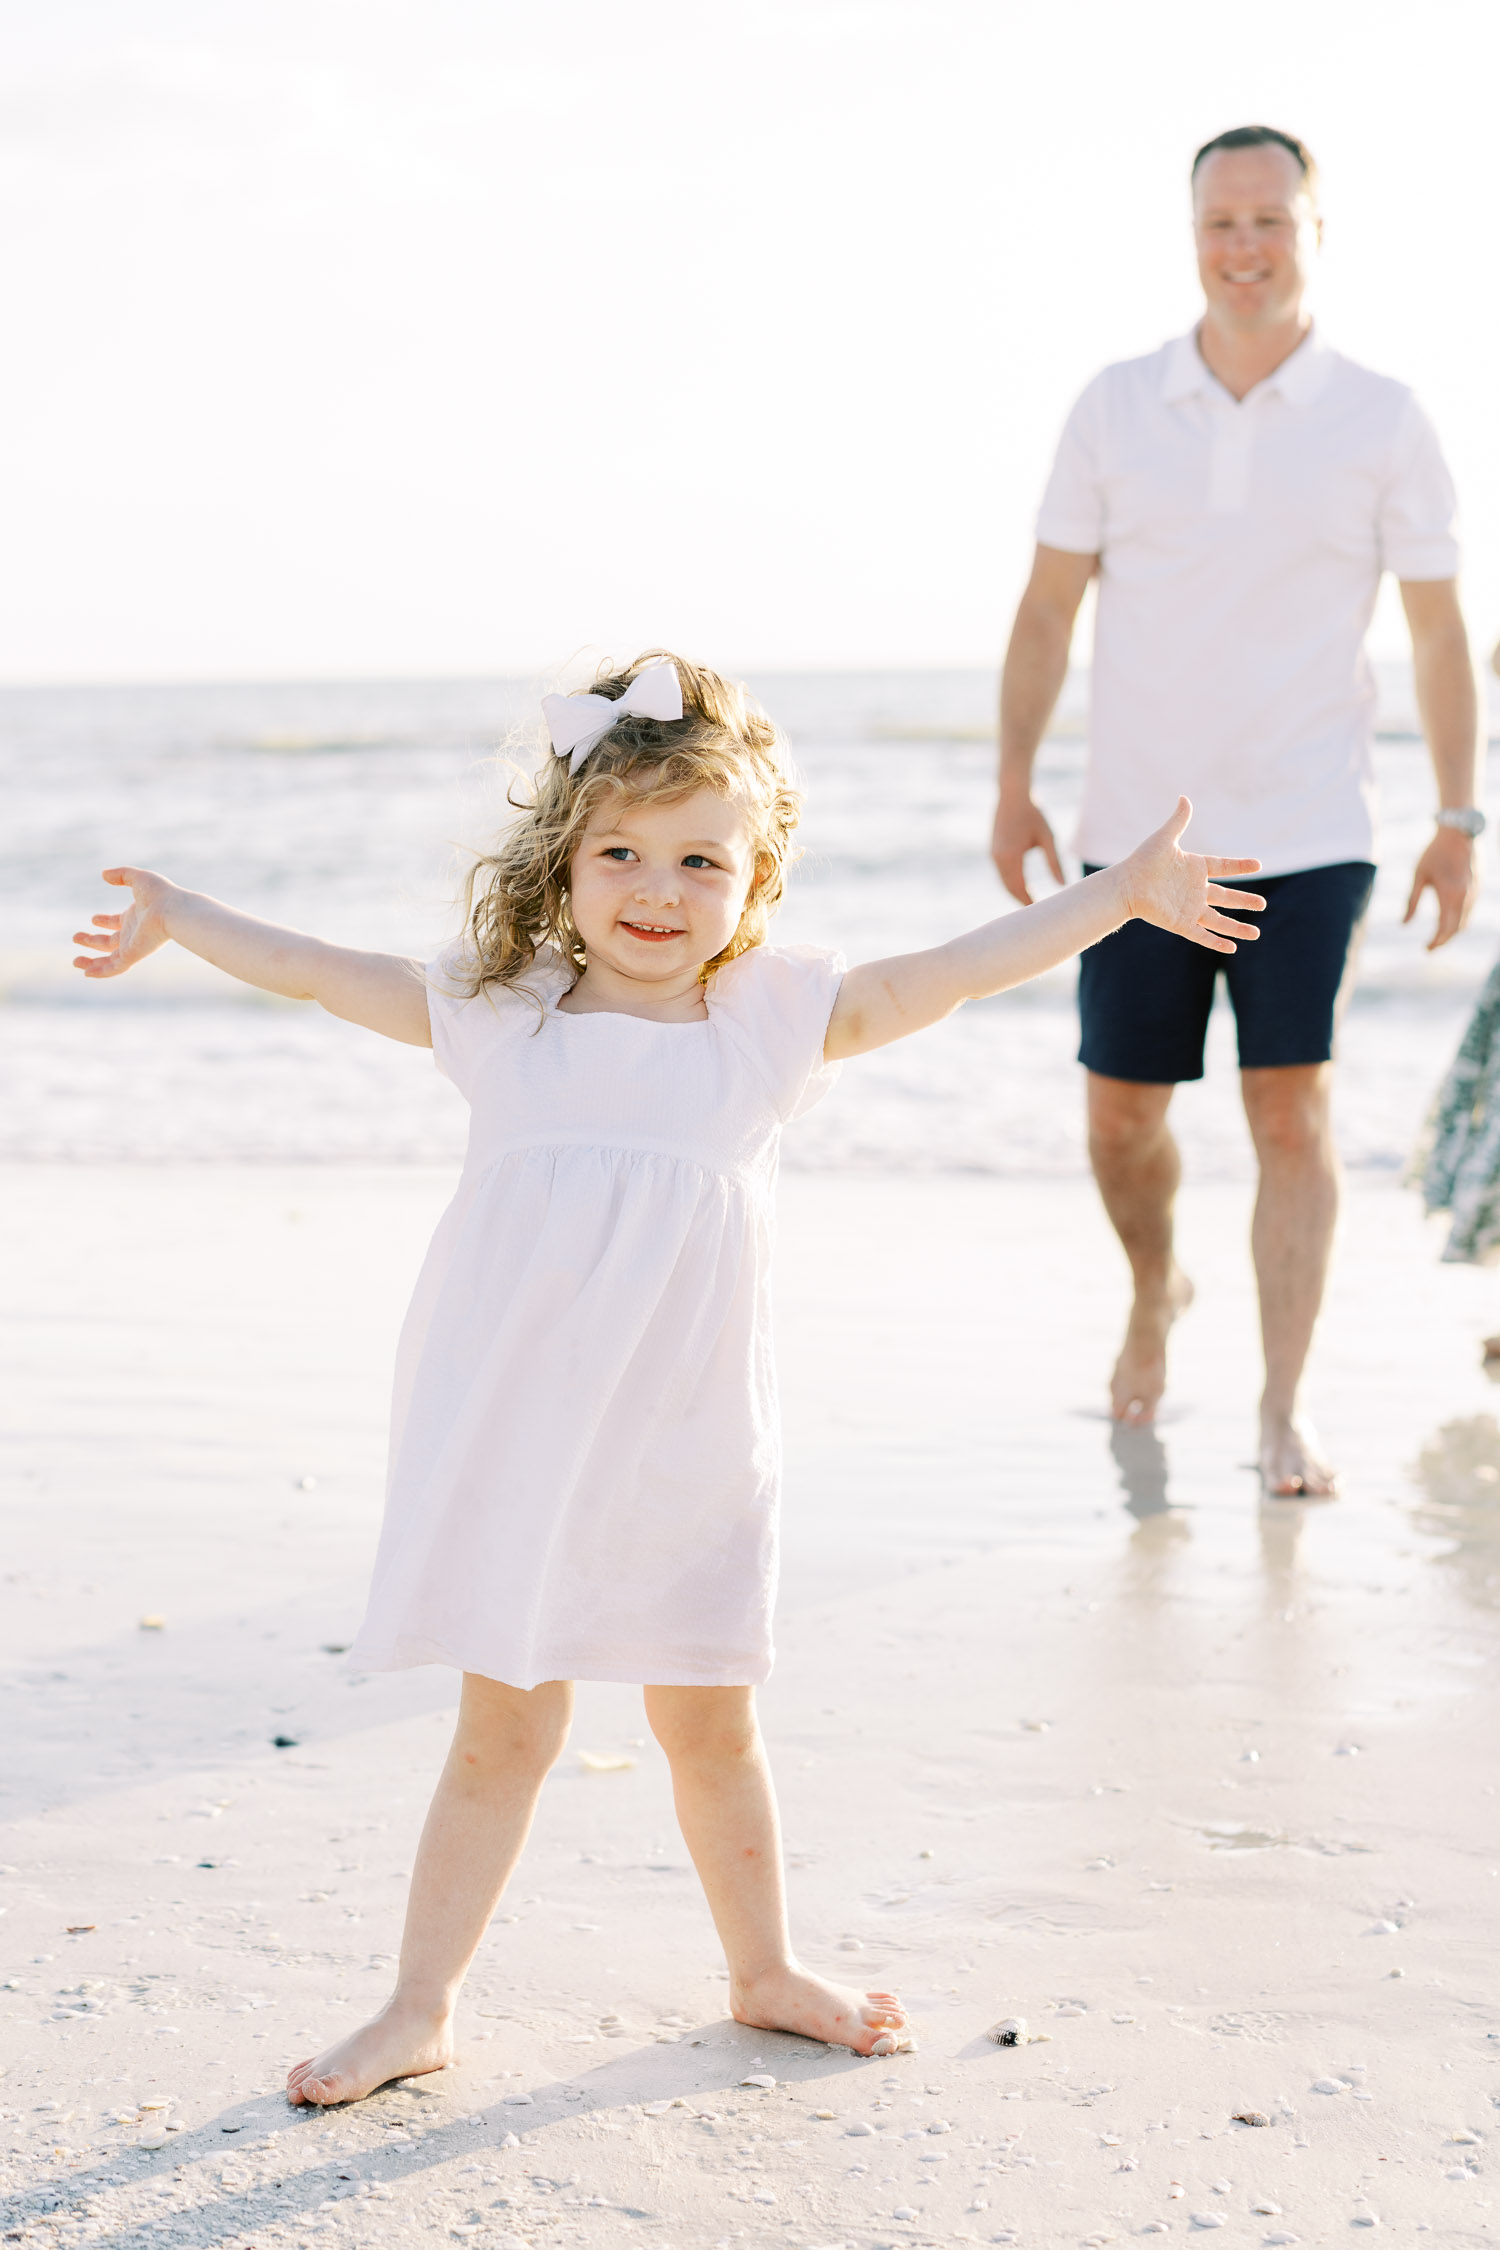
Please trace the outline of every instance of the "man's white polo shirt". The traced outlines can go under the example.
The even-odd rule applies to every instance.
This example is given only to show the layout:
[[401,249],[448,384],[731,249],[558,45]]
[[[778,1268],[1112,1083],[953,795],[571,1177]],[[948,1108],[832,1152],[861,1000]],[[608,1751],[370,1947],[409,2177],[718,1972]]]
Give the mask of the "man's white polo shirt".
[[1141,359],[1109,366],[1088,386],[1069,417],[1038,518],[1037,539],[1048,547],[1100,556],[1088,777],[1075,845],[1085,862],[1119,860],[1188,793],[1195,807],[1185,844],[1198,852],[1259,857],[1268,875],[1374,857],[1373,682],[1363,645],[1382,570],[1409,580],[1448,580],[1458,571],[1454,492],[1434,431],[1407,388],[1336,354],[1312,332],[1276,372],[1237,403],[1208,371],[1190,334]]

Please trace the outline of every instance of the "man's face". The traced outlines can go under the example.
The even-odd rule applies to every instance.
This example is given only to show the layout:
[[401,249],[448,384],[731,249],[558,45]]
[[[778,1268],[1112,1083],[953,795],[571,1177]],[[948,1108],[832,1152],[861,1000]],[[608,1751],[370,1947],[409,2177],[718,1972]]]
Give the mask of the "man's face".
[[1224,324],[1247,332],[1274,327],[1295,318],[1309,283],[1321,231],[1300,167],[1288,151],[1273,145],[1215,152],[1200,165],[1194,184],[1194,230],[1200,279],[1210,308]]

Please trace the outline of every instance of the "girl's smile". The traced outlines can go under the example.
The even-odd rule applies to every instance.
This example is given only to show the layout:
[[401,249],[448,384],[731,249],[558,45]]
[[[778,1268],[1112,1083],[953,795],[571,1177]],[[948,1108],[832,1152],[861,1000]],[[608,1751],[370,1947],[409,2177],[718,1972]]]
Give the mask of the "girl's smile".
[[681,927],[661,925],[648,925],[639,921],[622,919],[619,926],[632,936],[653,943],[675,938],[685,934]]

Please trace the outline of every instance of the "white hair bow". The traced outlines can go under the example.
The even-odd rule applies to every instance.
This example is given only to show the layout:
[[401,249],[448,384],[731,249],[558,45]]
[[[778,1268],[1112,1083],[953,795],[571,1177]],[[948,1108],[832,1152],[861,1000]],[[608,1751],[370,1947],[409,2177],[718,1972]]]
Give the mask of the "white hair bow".
[[570,775],[576,776],[590,752],[622,717],[636,715],[666,722],[683,717],[681,683],[674,663],[667,659],[641,670],[619,698],[613,700],[594,693],[567,695],[549,694],[541,700],[554,755],[568,758]]

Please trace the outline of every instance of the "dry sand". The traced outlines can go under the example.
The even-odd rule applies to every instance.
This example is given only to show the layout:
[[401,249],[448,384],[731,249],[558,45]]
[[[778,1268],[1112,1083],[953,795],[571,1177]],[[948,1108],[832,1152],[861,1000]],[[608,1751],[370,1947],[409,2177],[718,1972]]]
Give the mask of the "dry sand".
[[[331,2115],[288,2111],[278,2091],[285,2064],[366,2012],[386,1991],[411,1851],[454,1701],[449,1674],[350,1679],[335,1650],[352,1636],[377,1517],[385,1384],[395,1324],[445,1177],[204,1169],[22,1169],[6,1174],[7,1528],[0,2233],[9,2241],[273,2246],[321,2235],[352,2245],[870,2245],[967,2241],[1055,2245],[1220,2229],[1225,2243],[1342,2243],[1369,2226],[1462,2246],[1500,2231],[1487,2150],[1500,2121],[1494,1629],[1500,1592],[1500,1435],[1474,1341],[1500,1314],[1493,1278],[1440,1268],[1411,1201],[1392,1188],[1353,1195],[1314,1387],[1324,1435],[1349,1466],[1348,1496],[1331,1507],[1261,1506],[1248,1460],[1256,1358],[1241,1189],[1190,1192],[1183,1227],[1202,1296],[1180,1335],[1174,1419],[1114,1450],[1096,1407],[1124,1299],[1120,1265],[1083,1186],[793,1178],[784,1183],[781,1300],[789,1450],[787,1557],[778,1667],[763,1707],[784,1801],[796,1927],[812,1964],[908,1995],[920,2051],[872,2063],[731,2024],[717,1950],[633,1691],[594,1687],[464,2001],[462,2066]],[[985,2028],[1015,2014],[1045,2038],[1001,2050]]]

